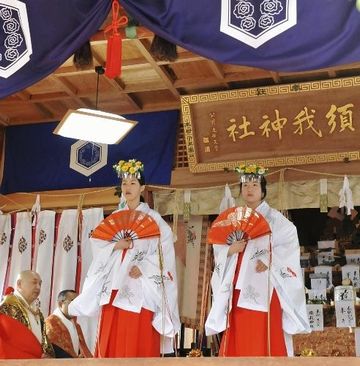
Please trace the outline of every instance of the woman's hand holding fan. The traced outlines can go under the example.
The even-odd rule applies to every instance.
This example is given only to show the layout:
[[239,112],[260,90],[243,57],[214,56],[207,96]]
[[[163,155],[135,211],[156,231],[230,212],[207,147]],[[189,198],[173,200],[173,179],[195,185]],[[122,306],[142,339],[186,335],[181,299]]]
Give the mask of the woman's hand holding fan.
[[118,250],[131,249],[133,246],[133,241],[131,239],[127,238],[125,239],[121,239],[118,241],[116,243],[113,250]]
[[230,247],[228,252],[228,256],[229,256],[236,253],[241,253],[245,250],[248,240],[244,239],[240,240],[237,240],[233,241]]
[[219,214],[219,215],[213,223],[208,234],[208,244],[225,244],[230,245],[234,242],[238,242],[244,239],[247,240],[253,239],[272,233],[269,225],[265,218],[258,212],[248,207],[234,207],[226,210]]

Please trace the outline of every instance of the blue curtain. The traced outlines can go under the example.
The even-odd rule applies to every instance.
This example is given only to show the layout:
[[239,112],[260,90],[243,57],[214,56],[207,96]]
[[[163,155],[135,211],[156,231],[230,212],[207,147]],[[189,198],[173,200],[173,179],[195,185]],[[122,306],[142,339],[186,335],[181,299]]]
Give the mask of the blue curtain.
[[[122,0],[121,2],[125,9],[143,24],[155,33],[172,42],[196,53],[223,63],[245,65],[279,71],[297,71],[315,69],[360,61],[360,14],[356,9],[354,0],[297,0],[297,21],[296,25],[271,39],[257,48],[252,47],[220,31],[221,4],[223,0],[214,1],[204,0],[183,0],[179,1],[167,0]],[[255,8],[253,18],[265,5],[269,8],[287,7],[291,0],[226,0],[233,12],[228,15],[234,20],[235,9],[240,22],[240,7],[250,7],[249,2]],[[275,21],[282,21],[274,15]]]
[[[29,1],[22,1],[26,4],[32,44],[32,54],[28,63],[26,64],[14,74],[7,78],[0,78],[0,98],[10,95],[27,87],[42,79],[51,73],[63,63],[95,33],[100,27],[104,21],[110,10],[111,4],[111,0],[93,0],[89,1],[79,0],[27,0]],[[5,31],[4,25],[6,21],[6,14],[0,14],[0,66],[5,60],[5,53],[8,46],[5,38],[9,35]],[[3,8],[8,10],[0,0],[0,13]],[[13,16],[16,20],[15,12],[13,9]],[[23,41],[20,50],[24,43]]]
[[127,118],[138,121],[136,126],[119,145],[108,145],[108,161],[107,165],[91,175],[90,179],[69,167],[71,145],[77,141],[52,134],[57,123],[49,123],[8,127],[6,129],[5,156],[4,175],[0,193],[6,194],[14,192],[24,192],[63,189],[111,186],[118,184],[118,178],[113,170],[112,165],[123,159],[135,158],[141,160],[145,166],[145,179],[147,184],[169,184],[175,151],[175,145],[179,115],[179,111],[167,111],[142,114],[128,115]]

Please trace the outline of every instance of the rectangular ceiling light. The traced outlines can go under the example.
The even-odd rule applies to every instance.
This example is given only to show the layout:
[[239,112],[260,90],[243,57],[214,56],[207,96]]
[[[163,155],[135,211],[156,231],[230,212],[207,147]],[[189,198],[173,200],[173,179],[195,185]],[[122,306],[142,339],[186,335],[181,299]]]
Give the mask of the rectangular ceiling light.
[[128,120],[119,115],[96,110],[86,109],[79,109],[77,110],[69,110],[57,126],[53,133],[65,137],[92,142],[108,144],[117,144],[124,138],[137,123],[137,121]]

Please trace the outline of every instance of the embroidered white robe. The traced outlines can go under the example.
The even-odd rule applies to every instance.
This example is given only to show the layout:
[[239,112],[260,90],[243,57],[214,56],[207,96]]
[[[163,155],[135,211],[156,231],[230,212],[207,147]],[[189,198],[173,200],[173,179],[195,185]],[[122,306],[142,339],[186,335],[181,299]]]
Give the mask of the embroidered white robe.
[[[235,287],[241,290],[237,306],[254,310],[267,312],[273,289],[276,289],[282,310],[282,323],[288,355],[293,355],[292,339],[291,334],[310,332],[306,308],[304,287],[300,262],[300,251],[296,227],[278,211],[270,207],[266,202],[262,202],[255,210],[263,215],[268,222],[272,232],[271,236],[265,236],[249,241],[244,252],[241,267]],[[213,294],[213,303],[205,325],[206,334],[211,335],[224,331],[226,327],[227,313],[231,310],[233,283],[238,254],[227,257],[229,246],[225,245],[214,245],[215,267],[211,282]],[[270,275],[269,270],[259,273],[255,271],[256,262],[259,258],[269,267],[269,252],[271,244],[271,254]]]
[[[140,203],[137,209],[153,217],[160,228],[160,238],[139,239],[133,241],[134,247],[128,250],[122,262],[121,261],[123,250],[113,251],[115,243],[92,238],[94,251],[94,258],[84,283],[82,292],[69,306],[69,314],[76,316],[91,316],[97,313],[101,306],[109,303],[112,290],[119,290],[112,305],[125,310],[140,313],[142,307],[155,312],[152,325],[161,335],[165,336],[164,352],[172,352],[171,340],[179,330],[180,326],[177,299],[177,284],[175,262],[175,256],[172,231],[168,225],[157,212],[153,210],[145,203]],[[134,279],[129,276],[129,271],[134,265],[138,266],[142,274],[139,279]],[[161,248],[163,257],[163,278],[164,288],[162,284],[159,263],[159,244]]]

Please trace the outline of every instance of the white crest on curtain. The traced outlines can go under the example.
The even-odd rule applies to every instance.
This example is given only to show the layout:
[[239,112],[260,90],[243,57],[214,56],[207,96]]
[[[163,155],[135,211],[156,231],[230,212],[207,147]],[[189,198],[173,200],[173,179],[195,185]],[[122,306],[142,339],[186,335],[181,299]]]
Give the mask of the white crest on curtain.
[[344,176],[343,187],[340,189],[339,194],[339,208],[345,207],[346,209],[346,214],[349,215],[351,214],[351,210],[355,209],[354,208],[352,193],[351,189],[350,188],[349,181],[346,175]]
[[220,213],[227,209],[235,206],[235,200],[232,196],[232,194],[230,188],[228,184],[226,184],[223,197],[220,204],[219,211]]
[[70,168],[87,177],[88,177],[102,168],[107,165],[108,151],[108,145],[104,144],[78,140],[77,142],[71,145],[70,160],[69,166]]
[[29,61],[32,54],[32,47],[31,38],[26,6],[23,2],[15,0],[0,0],[0,38],[3,42],[0,46],[0,78],[8,78],[20,69]]
[[221,0],[221,16],[220,31],[256,49],[268,41],[284,32],[297,24],[297,0],[264,0],[260,1],[256,0]]

